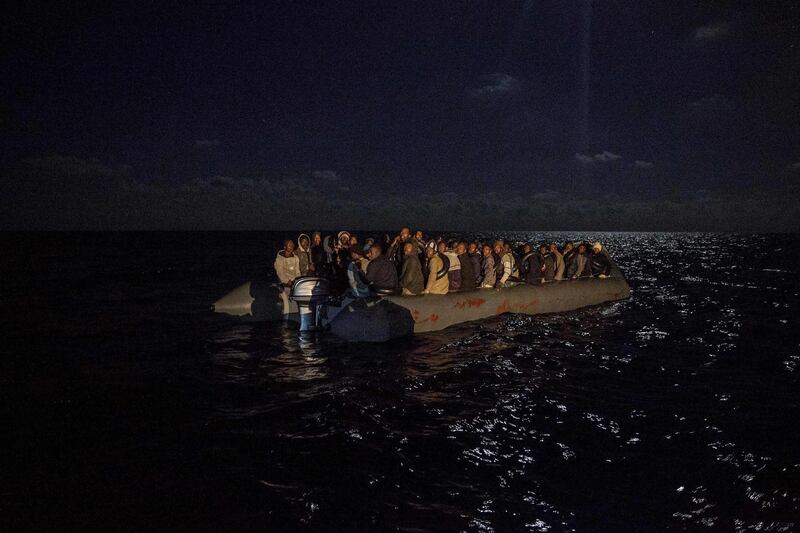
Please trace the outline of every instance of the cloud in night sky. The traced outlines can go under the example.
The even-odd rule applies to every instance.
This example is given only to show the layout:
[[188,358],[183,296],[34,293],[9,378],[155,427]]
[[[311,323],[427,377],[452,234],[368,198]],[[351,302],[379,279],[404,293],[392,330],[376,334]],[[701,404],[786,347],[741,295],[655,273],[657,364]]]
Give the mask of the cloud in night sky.
[[521,91],[521,84],[519,80],[507,74],[501,73],[494,73],[484,78],[484,84],[479,87],[470,90],[469,94],[472,98],[477,99],[492,100],[506,98],[515,95]]
[[655,166],[654,163],[647,161],[639,160],[635,160],[633,167],[643,169],[648,168],[652,168]]
[[738,194],[688,190],[665,199],[603,192],[605,184],[595,193],[570,193],[547,189],[537,191],[528,187],[502,192],[485,191],[467,195],[450,191],[430,193],[421,190],[369,191],[369,195],[351,193],[363,189],[341,177],[334,181],[292,177],[265,178],[218,176],[181,183],[149,183],[132,178],[126,168],[113,168],[98,161],[69,157],[26,159],[1,180],[13,189],[15,203],[0,213],[0,229],[183,229],[268,229],[273,230],[396,227],[408,224],[428,230],[452,230],[473,231],[549,229],[556,230],[617,230],[778,231],[797,231],[800,218],[800,190],[796,187],[777,194],[759,190]]
[[312,174],[313,178],[317,180],[338,181],[339,178],[336,172],[331,170],[315,170]]
[[589,165],[600,162],[601,163],[605,163],[617,160],[622,159],[622,156],[613,153],[609,151],[605,150],[592,156],[587,155],[578,153],[575,154],[575,159],[582,164]]
[[731,30],[730,24],[724,21],[720,21],[712,24],[696,28],[693,35],[695,40],[700,41],[713,41],[721,39],[727,36]]

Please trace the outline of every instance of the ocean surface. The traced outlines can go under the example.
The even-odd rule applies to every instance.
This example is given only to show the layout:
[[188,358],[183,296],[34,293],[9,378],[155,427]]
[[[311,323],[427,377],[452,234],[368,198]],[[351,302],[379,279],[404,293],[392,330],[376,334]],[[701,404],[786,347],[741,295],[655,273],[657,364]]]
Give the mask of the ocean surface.
[[534,241],[583,237],[600,238],[628,277],[633,291],[630,300],[560,315],[500,317],[381,345],[350,344],[325,335],[304,338],[278,323],[244,324],[209,313],[210,303],[244,281],[268,278],[280,238],[297,234],[246,232],[214,233],[0,233],[0,388],[3,422],[0,515],[4,530],[191,530],[610,531],[711,530],[734,531],[799,531],[800,515],[800,235],[649,234],[490,234]]

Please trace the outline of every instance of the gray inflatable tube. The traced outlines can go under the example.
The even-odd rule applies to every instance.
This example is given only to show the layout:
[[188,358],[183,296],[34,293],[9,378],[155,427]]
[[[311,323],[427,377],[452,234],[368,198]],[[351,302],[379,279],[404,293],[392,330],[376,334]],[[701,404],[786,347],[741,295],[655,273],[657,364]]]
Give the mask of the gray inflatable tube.
[[[325,323],[335,335],[351,341],[379,342],[416,333],[435,331],[454,325],[508,313],[517,313],[531,315],[571,311],[584,307],[625,299],[630,296],[630,288],[621,271],[615,265],[609,278],[591,278],[534,285],[522,284],[504,289],[481,289],[465,292],[456,292],[443,295],[391,296],[357,300],[346,299],[338,306],[328,306]],[[247,282],[214,303],[214,311],[252,320],[271,320],[282,319],[296,321],[298,316],[297,306],[288,299],[286,292],[274,287],[269,290]]]

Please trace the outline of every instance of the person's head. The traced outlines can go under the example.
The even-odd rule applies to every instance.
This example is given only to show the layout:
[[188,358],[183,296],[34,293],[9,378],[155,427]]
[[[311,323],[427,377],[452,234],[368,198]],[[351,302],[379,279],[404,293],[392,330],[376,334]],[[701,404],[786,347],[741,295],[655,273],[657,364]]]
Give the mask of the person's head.
[[415,255],[416,250],[414,244],[410,242],[406,242],[403,247],[403,252],[405,256],[408,256]]
[[592,251],[595,253],[600,253],[602,250],[602,246],[601,242],[597,241],[592,245]]
[[424,237],[423,232],[420,230],[416,230],[414,234],[415,239],[419,241],[422,241]]
[[523,253],[526,254],[530,253],[532,250],[532,248],[530,244],[526,243],[523,247]]
[[457,255],[464,255],[466,252],[466,244],[463,242],[458,242],[456,245],[455,252],[456,250]]
[[400,239],[403,241],[408,240],[411,236],[411,232],[410,228],[406,227],[402,227],[400,231]]
[[312,240],[314,245],[318,246],[321,245],[322,238],[320,232],[314,232],[312,236]]
[[504,243],[503,248],[503,252],[506,253],[510,252],[511,251],[511,247],[509,243]]
[[301,235],[298,240],[298,243],[301,249],[307,249],[309,246],[309,239],[307,235]]
[[571,251],[574,247],[573,243],[571,242],[566,242],[563,248],[565,252],[567,252]]
[[478,244],[475,242],[470,242],[468,248],[468,252],[473,255],[478,252]]
[[437,243],[437,251],[442,254],[446,252],[447,250],[447,244],[446,242],[442,240]]
[[348,232],[344,231],[343,231],[338,234],[339,242],[344,245],[349,245],[350,240],[350,236]]
[[548,249],[547,245],[543,244],[542,243],[539,247],[539,253],[542,254],[546,254],[548,250]]
[[358,244],[358,239],[357,235],[353,234],[351,234],[349,242],[351,246],[353,246]]
[[375,239],[371,237],[368,237],[365,241],[365,245],[370,246],[372,246],[374,243],[375,245]]
[[437,251],[435,246],[429,245],[425,247],[425,253],[427,258],[429,259],[433,257],[436,253]]
[[290,239],[286,239],[284,243],[284,252],[285,250],[287,256],[292,254],[296,247],[294,241]]
[[501,240],[496,240],[493,247],[495,253],[499,255],[503,253],[505,243]]
[[380,256],[382,251],[380,246],[378,245],[372,245],[369,249],[367,253],[367,256],[370,261],[374,260]]
[[487,243],[488,244],[483,244],[482,249],[483,256],[487,257],[491,255],[492,253],[492,247]]
[[554,253],[558,251],[558,247],[556,243],[550,243],[549,248],[550,251]]
[[353,262],[358,261],[363,258],[363,254],[361,252],[358,248],[351,247],[350,250],[350,257]]
[[587,248],[585,243],[580,243],[578,247],[578,252],[579,254],[583,254],[587,252],[586,251]]

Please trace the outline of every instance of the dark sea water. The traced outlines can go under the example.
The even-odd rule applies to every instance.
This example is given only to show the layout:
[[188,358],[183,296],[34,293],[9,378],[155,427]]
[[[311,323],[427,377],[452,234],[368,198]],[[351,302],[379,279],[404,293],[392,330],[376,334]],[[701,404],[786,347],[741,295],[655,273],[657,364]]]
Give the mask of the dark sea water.
[[[527,317],[507,315],[383,345],[354,345],[328,337],[304,338],[277,323],[244,324],[209,314],[208,304],[242,282],[269,276],[280,233],[3,233],[0,258],[1,374],[3,436],[0,510],[3,530],[284,530],[657,531],[661,530],[800,531],[800,237],[795,235],[598,234],[630,279],[632,299],[563,315]],[[530,233],[533,240],[567,237]]]

